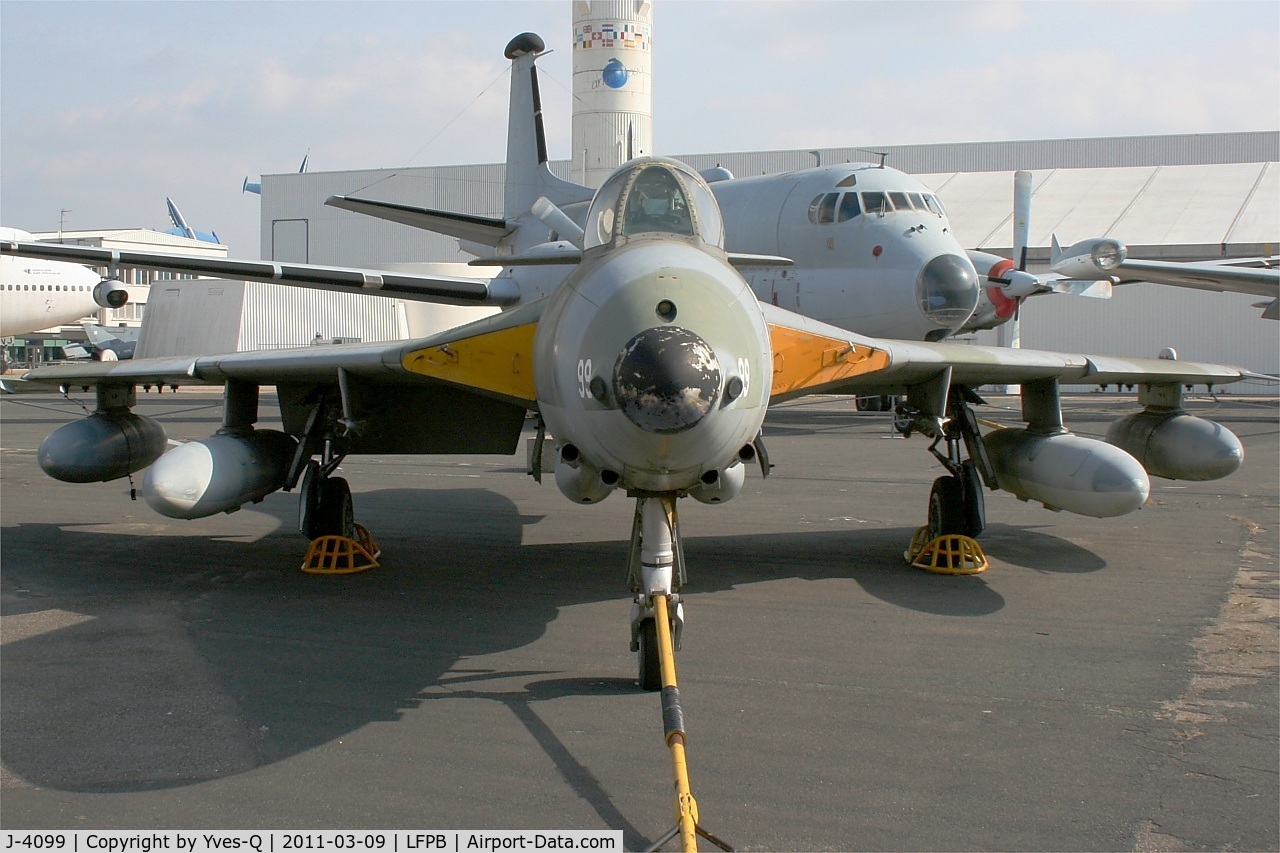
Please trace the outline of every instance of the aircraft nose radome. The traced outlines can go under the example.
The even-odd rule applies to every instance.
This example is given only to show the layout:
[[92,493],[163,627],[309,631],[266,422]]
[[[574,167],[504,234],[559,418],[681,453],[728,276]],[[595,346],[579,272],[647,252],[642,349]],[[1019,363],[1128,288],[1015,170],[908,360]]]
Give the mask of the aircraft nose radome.
[[721,384],[721,371],[713,350],[701,337],[681,327],[667,326],[648,329],[636,335],[624,346],[615,363],[613,371],[614,394],[620,408],[627,418],[646,431],[661,434],[681,432],[697,424],[714,407]]
[[977,272],[967,258],[952,254],[938,256],[925,265],[918,279],[917,292],[921,309],[927,318],[940,326],[950,328],[957,327],[970,317],[977,305],[980,288]]

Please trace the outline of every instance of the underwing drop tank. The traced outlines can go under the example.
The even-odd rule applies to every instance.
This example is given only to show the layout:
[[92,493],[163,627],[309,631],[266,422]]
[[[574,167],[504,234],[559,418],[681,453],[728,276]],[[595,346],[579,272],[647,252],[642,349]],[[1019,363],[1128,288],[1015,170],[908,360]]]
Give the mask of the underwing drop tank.
[[1102,518],[1121,516],[1142,507],[1151,490],[1147,473],[1135,458],[1121,449],[1105,442],[1064,432],[1041,434],[1018,428],[1007,428],[986,434],[984,443],[1000,488],[1023,500],[1035,500],[1052,509],[1058,509],[1089,517]]
[[246,503],[255,502],[284,486],[297,442],[290,435],[274,430],[253,430],[243,434],[218,433],[207,439],[186,443],[161,456],[145,475],[141,490],[144,499],[157,512],[170,518],[193,519],[236,510]]
[[1106,435],[1106,441],[1135,457],[1150,475],[1175,480],[1205,481],[1222,478],[1236,471],[1243,461],[1243,448],[1237,436],[1221,424],[1176,410],[1148,409],[1120,419],[1110,426]]
[[96,412],[85,418],[63,425],[45,438],[38,451],[38,462],[47,475],[61,481],[75,483],[106,482],[126,476],[147,467],[164,453],[167,443],[163,427],[153,419],[121,409]]

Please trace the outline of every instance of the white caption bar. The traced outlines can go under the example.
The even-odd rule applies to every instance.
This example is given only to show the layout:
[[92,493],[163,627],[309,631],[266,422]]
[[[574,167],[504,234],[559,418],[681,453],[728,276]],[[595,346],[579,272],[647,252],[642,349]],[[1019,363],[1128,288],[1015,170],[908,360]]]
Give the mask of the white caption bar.
[[542,831],[508,830],[318,831],[199,831],[175,830],[153,831],[9,831],[0,832],[0,853],[156,853],[161,850],[176,853],[314,853],[318,851],[356,851],[360,853],[452,853],[557,850],[622,851],[623,831],[546,830]]

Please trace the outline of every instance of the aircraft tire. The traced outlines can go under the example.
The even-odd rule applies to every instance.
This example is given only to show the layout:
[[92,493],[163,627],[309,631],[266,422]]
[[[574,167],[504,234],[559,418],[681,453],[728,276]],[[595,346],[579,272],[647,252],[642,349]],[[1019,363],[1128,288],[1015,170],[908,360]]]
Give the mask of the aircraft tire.
[[879,411],[879,396],[859,396],[855,398],[855,406],[856,410],[869,412],[874,411]]
[[315,519],[316,536],[334,535],[352,539],[355,535],[354,513],[353,502],[348,482],[342,477],[328,477],[321,486]]
[[930,494],[928,512],[928,533],[930,540],[947,535],[968,535],[967,530],[963,484],[959,477],[949,475],[935,479]]
[[323,482],[317,462],[311,461],[307,465],[302,476],[299,489],[299,530],[307,539],[312,540],[323,534],[319,532],[319,505]]
[[638,668],[638,681],[642,689],[648,691],[658,691],[662,688],[661,667],[655,618],[649,618],[641,621],[639,633]]

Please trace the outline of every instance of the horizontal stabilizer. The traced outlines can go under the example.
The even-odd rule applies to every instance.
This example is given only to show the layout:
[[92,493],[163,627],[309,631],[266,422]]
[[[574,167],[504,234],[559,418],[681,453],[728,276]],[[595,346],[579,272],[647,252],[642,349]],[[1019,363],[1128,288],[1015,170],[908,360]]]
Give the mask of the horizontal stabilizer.
[[570,242],[562,241],[540,244],[518,255],[500,257],[478,258],[468,262],[468,266],[531,266],[554,265],[576,265],[581,261],[582,251]]
[[495,246],[515,229],[515,223],[502,219],[428,209],[387,202],[357,199],[343,196],[332,196],[324,203],[329,206],[484,245]]
[[787,267],[794,266],[794,260],[780,256],[752,254],[729,252],[727,258],[730,264],[737,268],[752,267]]

